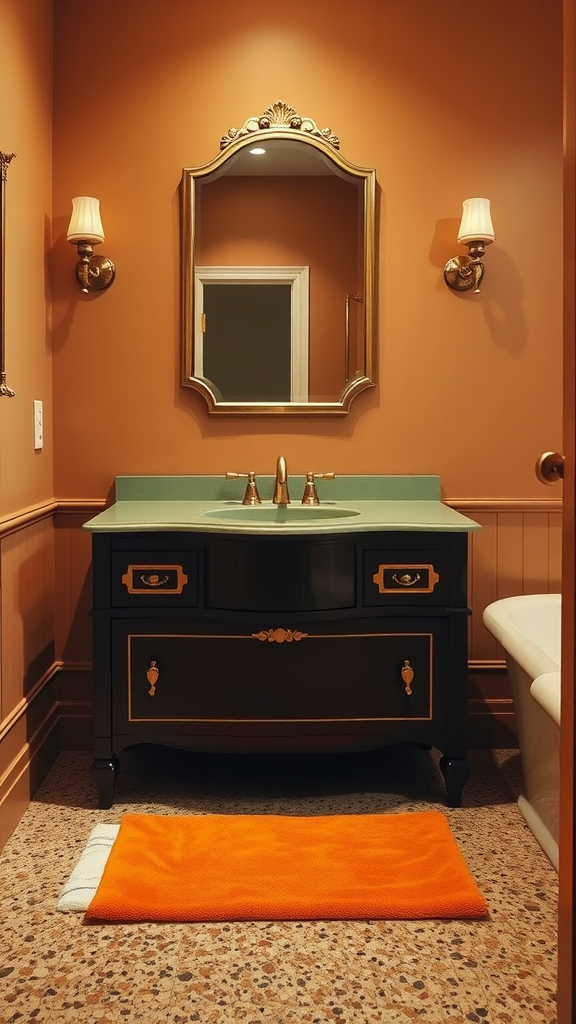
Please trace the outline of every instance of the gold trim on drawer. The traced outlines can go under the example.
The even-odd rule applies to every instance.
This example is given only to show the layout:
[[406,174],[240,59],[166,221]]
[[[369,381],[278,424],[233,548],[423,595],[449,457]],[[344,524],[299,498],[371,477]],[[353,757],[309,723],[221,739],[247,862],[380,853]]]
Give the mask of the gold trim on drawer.
[[[159,594],[180,595],[184,587],[188,582],[188,577],[184,572],[181,565],[167,564],[158,565],[146,563],[148,564],[132,564],[127,567],[127,571],[121,576],[121,581],[130,595]],[[140,586],[135,584],[135,577],[137,573]]]
[[378,587],[378,592],[382,594],[399,593],[432,593],[440,577],[431,564],[391,564],[387,563],[379,565],[377,573],[373,577],[373,581]]

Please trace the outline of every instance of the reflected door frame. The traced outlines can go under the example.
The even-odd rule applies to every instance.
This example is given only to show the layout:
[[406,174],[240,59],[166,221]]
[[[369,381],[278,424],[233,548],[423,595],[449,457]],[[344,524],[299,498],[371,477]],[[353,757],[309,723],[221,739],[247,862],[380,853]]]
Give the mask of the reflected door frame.
[[194,272],[194,307],[196,311],[194,330],[194,358],[193,371],[195,377],[204,378],[204,326],[203,317],[205,284],[256,284],[260,285],[291,284],[291,322],[290,401],[307,403],[309,399],[309,266],[196,266]]

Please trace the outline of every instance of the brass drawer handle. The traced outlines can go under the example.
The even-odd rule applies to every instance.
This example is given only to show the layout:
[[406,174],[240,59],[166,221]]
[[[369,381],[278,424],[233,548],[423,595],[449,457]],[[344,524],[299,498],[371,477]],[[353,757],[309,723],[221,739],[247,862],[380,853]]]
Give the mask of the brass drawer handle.
[[421,579],[421,575],[418,573],[411,574],[409,573],[405,573],[400,576],[393,574],[392,579],[400,585],[405,587],[412,586],[416,583]]
[[188,577],[181,565],[160,565],[130,564],[120,579],[130,595],[140,595],[148,593],[170,595],[180,595],[188,581]]
[[441,578],[432,564],[401,564],[381,563],[378,567],[378,571],[371,577],[380,594],[391,594],[401,592],[401,588],[406,589],[411,588],[413,593],[431,594]]
[[144,585],[150,587],[156,587],[163,586],[168,581],[169,577],[166,575],[162,576],[162,577],[155,573],[152,573],[147,575],[141,574],[139,578]]
[[414,671],[410,665],[409,659],[405,659],[401,672],[402,679],[404,683],[406,695],[412,695],[412,684],[414,677]]
[[156,686],[159,675],[159,670],[155,660],[151,660],[146,674],[149,685],[150,683],[150,688],[148,692],[150,696],[154,696],[156,691]]

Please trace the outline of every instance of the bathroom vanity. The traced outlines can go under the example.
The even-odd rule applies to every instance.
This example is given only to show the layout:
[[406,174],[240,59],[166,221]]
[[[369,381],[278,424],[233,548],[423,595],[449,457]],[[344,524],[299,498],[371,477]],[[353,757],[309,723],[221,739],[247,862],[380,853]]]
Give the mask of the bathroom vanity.
[[[280,509],[266,501],[257,507],[242,506],[243,484],[214,477],[119,477],[116,482],[116,503],[85,525],[92,534],[95,734],[93,772],[101,808],[112,806],[119,753],[130,744],[157,743],[198,751],[283,752],[355,750],[405,742],[428,745],[439,750],[449,806],[459,806],[466,777],[467,583],[467,535],[479,525],[441,503],[438,477],[345,477],[318,484],[321,504],[308,508],[299,504],[303,478],[290,478],[291,504]],[[273,478],[259,478],[262,497],[272,493]]]

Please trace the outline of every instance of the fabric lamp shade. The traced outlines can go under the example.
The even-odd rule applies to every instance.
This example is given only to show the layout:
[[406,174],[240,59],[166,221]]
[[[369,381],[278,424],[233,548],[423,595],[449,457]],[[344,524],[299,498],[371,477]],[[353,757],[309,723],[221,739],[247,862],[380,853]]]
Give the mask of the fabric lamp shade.
[[471,198],[464,201],[462,205],[463,209],[458,235],[458,242],[465,244],[475,241],[493,242],[495,237],[490,211],[490,200],[483,198]]
[[97,198],[85,196],[79,196],[72,199],[72,213],[67,234],[68,241],[72,243],[84,242],[93,243],[100,243],[105,239],[100,213],[100,203]]

